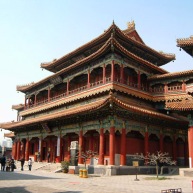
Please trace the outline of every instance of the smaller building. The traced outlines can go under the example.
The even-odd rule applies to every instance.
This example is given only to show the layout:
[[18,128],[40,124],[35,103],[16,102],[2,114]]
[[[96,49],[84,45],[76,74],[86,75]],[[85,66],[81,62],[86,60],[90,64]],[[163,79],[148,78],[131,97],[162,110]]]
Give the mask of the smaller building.
[[0,135],[0,154],[1,156],[4,155],[7,157],[12,157],[12,148],[13,140],[12,140],[14,137],[14,133],[12,132],[8,133],[4,133],[3,129]]

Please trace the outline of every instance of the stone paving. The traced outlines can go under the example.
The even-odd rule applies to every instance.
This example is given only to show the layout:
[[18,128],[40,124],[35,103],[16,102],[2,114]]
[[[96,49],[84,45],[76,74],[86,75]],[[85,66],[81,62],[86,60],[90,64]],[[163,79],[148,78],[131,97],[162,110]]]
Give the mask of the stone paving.
[[91,175],[87,178],[81,178],[77,175],[68,174],[60,173],[54,173],[54,171],[48,170],[39,170],[34,168],[33,166],[32,171],[28,171],[26,166],[23,171],[20,171],[20,167],[13,172],[0,172],[0,193],[161,193],[161,190],[181,188],[183,193],[192,193],[192,177],[182,177],[178,175],[170,176],[164,176],[170,179],[164,180],[147,180],[146,178],[152,176],[138,175],[137,178],[139,181],[135,181],[136,177],[135,175],[113,176],[97,176]]

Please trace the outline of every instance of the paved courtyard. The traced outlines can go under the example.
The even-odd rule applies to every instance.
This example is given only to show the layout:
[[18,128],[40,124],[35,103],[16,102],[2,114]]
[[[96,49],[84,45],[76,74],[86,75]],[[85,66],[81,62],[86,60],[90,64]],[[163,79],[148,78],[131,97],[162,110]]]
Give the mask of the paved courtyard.
[[51,171],[39,170],[32,170],[31,172],[26,169],[21,172],[19,168],[12,172],[0,172],[0,193],[119,193],[161,193],[161,190],[169,189],[174,188],[181,188],[183,193],[192,193],[192,182],[193,178],[189,177],[182,177],[177,175],[173,176],[166,176],[171,179],[163,180],[150,180],[144,179],[148,176],[140,175],[136,177],[140,181],[135,181],[136,175],[114,176],[89,176],[89,178],[80,178],[79,176],[75,175],[60,173],[55,173]]

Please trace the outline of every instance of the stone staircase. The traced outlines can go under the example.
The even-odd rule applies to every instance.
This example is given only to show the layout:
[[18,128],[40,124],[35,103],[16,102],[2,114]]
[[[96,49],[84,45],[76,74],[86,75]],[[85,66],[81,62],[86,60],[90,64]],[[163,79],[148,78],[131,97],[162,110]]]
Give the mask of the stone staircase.
[[[33,162],[32,166],[32,170],[41,170],[51,172],[59,172],[61,169],[61,164],[59,163],[53,163],[41,162],[37,163],[39,162]],[[19,161],[14,162],[16,163],[17,170],[21,170],[21,162]],[[26,161],[24,165],[24,170],[28,170],[28,162]]]

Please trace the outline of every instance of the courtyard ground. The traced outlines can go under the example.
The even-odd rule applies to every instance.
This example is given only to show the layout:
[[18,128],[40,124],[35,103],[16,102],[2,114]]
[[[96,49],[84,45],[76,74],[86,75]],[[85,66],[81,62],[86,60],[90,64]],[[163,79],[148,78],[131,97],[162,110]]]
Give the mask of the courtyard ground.
[[32,171],[28,171],[27,165],[24,167],[24,171],[21,171],[19,165],[14,172],[0,172],[0,193],[161,193],[161,190],[181,188],[183,193],[192,193],[192,177],[182,177],[178,175],[168,176],[164,176],[169,179],[163,180],[147,180],[147,177],[151,177],[153,176],[139,175],[137,177],[138,181],[134,180],[137,178],[135,175],[113,176],[97,176],[91,175],[87,178],[81,178],[77,175],[68,174],[62,173],[55,173],[53,168],[57,168],[60,166],[56,164],[51,164],[43,165],[39,164],[39,168],[43,168],[38,170],[38,163],[32,169]]

